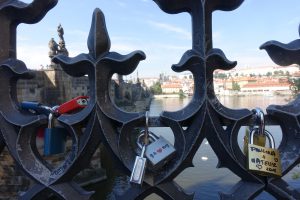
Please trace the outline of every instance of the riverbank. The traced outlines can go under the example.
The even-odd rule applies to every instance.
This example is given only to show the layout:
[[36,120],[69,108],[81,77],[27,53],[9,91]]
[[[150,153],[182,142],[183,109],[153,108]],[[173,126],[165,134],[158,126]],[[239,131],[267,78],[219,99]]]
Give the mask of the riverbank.
[[130,112],[141,112],[149,110],[153,97],[148,97],[141,100],[136,101],[131,105],[127,105],[119,106],[119,108],[125,111]]
[[179,94],[161,94],[160,95],[156,95],[152,96],[156,99],[169,98],[179,98]]

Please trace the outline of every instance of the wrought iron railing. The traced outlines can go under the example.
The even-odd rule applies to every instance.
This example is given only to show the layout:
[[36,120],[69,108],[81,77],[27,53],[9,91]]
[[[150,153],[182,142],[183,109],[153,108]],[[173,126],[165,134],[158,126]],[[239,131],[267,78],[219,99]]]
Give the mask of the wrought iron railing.
[[[24,193],[20,195],[20,199],[46,199],[51,193],[62,199],[89,199],[93,193],[86,191],[71,181],[76,174],[87,166],[93,153],[101,142],[108,146],[112,155],[124,166],[128,175],[131,173],[136,155],[135,148],[128,144],[134,129],[145,125],[145,113],[131,113],[125,112],[116,107],[109,97],[109,81],[114,73],[125,75],[132,73],[140,61],[145,59],[145,54],[139,50],[124,56],[114,52],[110,52],[110,40],[107,32],[103,13],[97,8],[94,12],[88,42],[89,54],[81,54],[74,58],[70,58],[62,55],[57,56],[52,60],[61,66],[66,73],[75,77],[88,75],[90,87],[90,101],[87,107],[78,113],[70,115],[63,115],[58,118],[59,122],[72,134],[73,147],[62,164],[54,168],[45,162],[38,152],[35,144],[36,130],[38,126],[48,124],[45,115],[35,115],[21,112],[17,109],[16,86],[17,79],[27,79],[33,76],[22,61],[16,59],[16,28],[21,23],[38,23],[50,9],[56,5],[57,0],[35,0],[29,5],[16,0],[1,0],[0,5],[0,79],[1,83],[0,118],[1,135],[0,140],[0,150],[6,145],[15,162],[25,174],[35,182],[34,186]],[[149,123],[149,127],[170,127],[174,135],[176,152],[175,157],[160,171],[147,171],[143,185],[133,185],[120,196],[116,196],[117,199],[141,199],[153,193],[157,194],[166,199],[192,199],[193,195],[187,194],[173,180],[185,169],[193,166],[192,161],[205,137],[219,159],[218,168],[226,167],[242,179],[227,193],[220,193],[220,199],[253,199],[265,190],[278,199],[300,199],[300,191],[291,187],[288,183],[281,178],[267,177],[248,172],[246,165],[246,157],[240,149],[237,140],[238,132],[241,126],[253,123],[253,113],[248,109],[232,110],[222,105],[215,96],[213,84],[213,70],[218,69],[228,70],[235,67],[236,63],[228,60],[222,50],[213,48],[212,33],[212,12],[216,10],[230,11],[236,9],[242,4],[244,0],[154,0],[163,11],[170,14],[188,12],[192,19],[192,49],[187,51],[182,57],[179,63],[172,66],[173,71],[180,72],[188,70],[193,73],[195,89],[193,98],[187,106],[181,110],[174,112],[162,112],[159,117],[151,117]],[[300,107],[298,98],[293,102],[283,106],[272,105],[267,108],[266,123],[280,125],[282,132],[282,141],[279,147],[283,177],[300,162]],[[261,48],[266,49],[273,61],[279,65],[300,64],[300,40],[296,40],[288,45],[273,41],[265,43]]]

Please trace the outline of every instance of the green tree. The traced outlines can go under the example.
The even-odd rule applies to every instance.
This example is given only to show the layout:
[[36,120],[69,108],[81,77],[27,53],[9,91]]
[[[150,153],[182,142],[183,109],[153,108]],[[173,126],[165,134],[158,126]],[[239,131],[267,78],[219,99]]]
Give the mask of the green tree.
[[153,94],[162,94],[162,90],[160,82],[156,82],[153,86],[150,87],[150,92]]
[[241,89],[239,84],[238,83],[233,81],[232,84],[232,90],[239,91],[241,90],[239,89]]
[[266,75],[267,76],[269,77],[272,76],[272,72],[267,72]]
[[280,75],[284,75],[284,72],[281,70],[279,70],[278,73]]
[[217,78],[222,79],[226,79],[227,77],[227,75],[223,73],[219,73],[214,76]]
[[297,78],[293,79],[289,79],[292,84],[292,87],[291,85],[290,89],[292,92],[294,96],[298,95],[298,94],[300,91],[300,78]]
[[179,98],[182,99],[186,97],[182,89],[180,89],[179,92]]

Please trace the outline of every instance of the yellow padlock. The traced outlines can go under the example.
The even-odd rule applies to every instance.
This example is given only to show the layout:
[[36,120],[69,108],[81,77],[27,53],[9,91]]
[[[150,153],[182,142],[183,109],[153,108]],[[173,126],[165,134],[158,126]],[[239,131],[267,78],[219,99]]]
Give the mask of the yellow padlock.
[[257,129],[253,129],[250,133],[249,138],[248,151],[247,156],[248,154],[248,170],[263,176],[271,176],[280,177],[282,176],[281,167],[281,162],[279,152],[275,147],[275,142],[273,137],[270,132],[266,130],[264,131],[264,135],[268,138],[269,142],[270,148],[253,144],[254,140],[254,136],[257,131],[258,133]]
[[[266,144],[266,136],[263,134],[254,134],[253,144],[260,146],[265,146]],[[250,131],[250,127],[246,127],[245,135],[243,141],[244,139],[243,151],[246,156],[248,153],[249,136]]]

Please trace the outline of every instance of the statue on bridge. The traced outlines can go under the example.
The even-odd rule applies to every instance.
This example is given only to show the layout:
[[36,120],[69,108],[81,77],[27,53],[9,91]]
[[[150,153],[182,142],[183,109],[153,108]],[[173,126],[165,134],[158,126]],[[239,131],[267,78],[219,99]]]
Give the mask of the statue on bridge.
[[48,44],[49,49],[50,49],[48,54],[49,54],[50,59],[51,59],[56,55],[58,54],[59,48],[58,50],[58,45],[55,41],[54,38],[51,38],[51,39]]
[[60,39],[59,44],[59,49],[58,54],[61,54],[67,56],[69,55],[68,51],[65,46],[64,34],[64,30],[62,26],[61,25],[60,23],[59,26],[57,28],[58,35]]
[[58,35],[60,39],[58,45],[56,42],[52,37],[48,44],[49,49],[49,56],[51,60],[54,56],[60,55],[60,54],[68,56],[69,54],[65,44],[64,35],[64,30],[60,23],[59,26],[57,28]]

